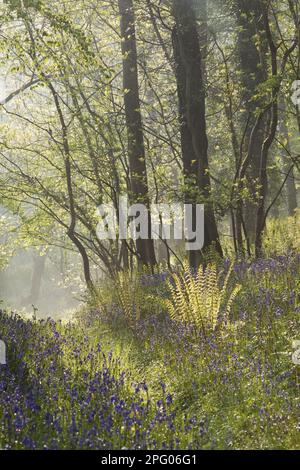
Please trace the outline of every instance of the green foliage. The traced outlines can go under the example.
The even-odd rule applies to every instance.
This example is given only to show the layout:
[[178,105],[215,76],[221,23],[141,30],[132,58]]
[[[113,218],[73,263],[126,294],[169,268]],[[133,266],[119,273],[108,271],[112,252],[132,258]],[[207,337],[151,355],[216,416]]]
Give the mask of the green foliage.
[[174,321],[181,322],[192,325],[196,330],[201,331],[205,335],[210,331],[214,331],[228,321],[231,307],[234,300],[242,286],[236,285],[228,296],[228,285],[231,273],[230,269],[228,272],[221,287],[221,280],[218,274],[216,265],[209,265],[205,268],[201,266],[196,274],[192,274],[186,263],[183,274],[174,274],[168,284],[171,294],[171,300],[167,300],[166,303],[170,316]]
[[119,301],[119,304],[123,312],[127,322],[129,326],[134,326],[140,320],[142,307],[141,305],[144,299],[142,295],[139,276],[136,272],[130,273],[128,271],[124,271],[117,274],[115,281],[115,286]]
[[264,245],[267,256],[272,256],[272,255],[290,251],[295,252],[297,251],[300,244],[300,213],[298,209],[293,217],[286,217],[278,219],[270,218],[267,223],[267,226],[264,237]]
[[165,296],[167,295],[165,287],[161,284],[155,285],[148,285],[143,282],[143,279],[147,279],[147,269],[140,271],[135,269],[132,271],[127,270],[121,271],[115,274],[112,279],[103,280],[100,285],[96,286],[94,293],[88,297],[88,305],[93,308],[98,309],[104,317],[110,323],[114,323],[116,313],[125,328],[129,327],[134,331],[140,321],[154,312],[161,314],[165,311]]
[[[178,329],[146,304],[149,321],[135,325],[136,330],[127,322],[120,321],[114,325],[94,316],[88,308],[83,316],[70,324],[29,321],[25,324],[21,318],[9,319],[5,315],[0,316],[1,335],[7,337],[12,381],[0,396],[0,420],[4,417],[6,391],[13,396],[13,386],[18,392],[18,412],[25,416],[24,427],[19,427],[14,414],[8,410],[0,432],[1,446],[18,449],[33,445],[23,436],[30,437],[39,449],[50,439],[57,448],[88,448],[89,443],[81,439],[91,427],[96,427],[98,439],[109,440],[110,449],[134,448],[136,430],[145,431],[151,438],[145,446],[149,449],[159,449],[166,445],[173,449],[299,449],[299,367],[292,362],[292,343],[299,338],[300,325],[299,312],[299,286],[300,272],[299,257],[283,255],[277,259],[263,260],[247,266],[237,264],[231,276],[243,286],[241,292],[230,308],[231,323],[237,325],[236,330],[229,328],[222,334],[207,328],[207,342],[199,341],[199,337],[192,337],[182,323],[177,322]],[[87,383],[95,384],[95,377],[113,377],[109,387],[98,393],[97,388],[88,388]],[[93,408],[107,411],[111,428],[108,433],[97,411],[90,423],[90,413]],[[48,414],[60,418],[61,430],[57,437],[55,425],[49,427],[45,419]],[[131,404],[141,398],[147,414],[133,414]],[[122,415],[125,408],[134,425],[124,423]],[[77,426],[76,434],[71,432],[72,417]],[[26,389],[30,390],[30,408],[26,399]],[[114,403],[115,398],[123,401],[123,408]],[[116,289],[114,283],[107,286],[111,293]],[[146,381],[147,388],[136,386]],[[215,284],[216,272],[210,284]],[[227,296],[231,294],[227,283]],[[169,416],[165,422],[161,416]],[[131,281],[128,277],[123,286]],[[122,381],[118,382],[123,370]],[[218,292],[224,287],[224,280]]]
[[[0,267],[5,267],[16,252],[47,253],[54,267],[64,272],[60,283],[75,284],[82,293],[81,262],[77,255],[79,241],[90,262],[92,277],[101,281],[71,325],[52,321],[26,320],[0,312],[0,333],[7,338],[9,368],[0,370],[0,447],[7,448],[55,448],[180,448],[199,449],[299,448],[299,366],[291,361],[292,341],[299,340],[300,320],[299,213],[292,218],[268,219],[264,237],[264,251],[271,259],[238,262],[228,271],[213,249],[206,251],[203,267],[193,274],[185,263],[183,271],[163,276],[137,271],[134,242],[125,248],[118,240],[98,240],[96,207],[103,202],[115,205],[119,194],[131,191],[133,174],[142,163],[137,157],[136,170],[130,171],[128,147],[134,147],[124,113],[124,95],[130,99],[130,89],[122,90],[122,58],[117,2],[30,0],[5,0],[1,6],[0,66],[10,85],[1,106],[0,172],[1,204],[4,209],[0,219]],[[247,230],[247,207],[265,198],[265,210],[280,187],[287,169],[293,162],[297,183],[299,144],[299,114],[288,98],[293,80],[298,79],[299,45],[289,50],[299,28],[299,14],[288,0],[268,2],[269,15],[257,17],[257,9],[247,10],[247,2],[222,2],[196,2],[203,57],[205,109],[203,127],[207,129],[209,166],[206,170],[206,139],[190,141],[188,128],[181,136],[178,107],[178,78],[175,74],[171,36],[174,24],[170,2],[135,1],[140,106],[147,168],[148,201],[170,202],[188,199],[210,205],[215,213],[224,251],[233,260],[233,227],[240,205]],[[21,266],[16,265],[6,283],[21,297],[21,279],[30,276],[30,264],[23,261]],[[195,176],[184,177],[186,162],[182,162],[182,146],[192,149],[204,161],[191,161]],[[176,270],[185,256],[184,244],[171,244],[167,262]],[[270,144],[265,178],[263,160],[259,173],[255,160],[262,152],[254,146],[260,134],[264,137],[264,150]],[[276,117],[276,91],[286,110],[279,123],[270,121]],[[190,102],[188,116],[187,127],[194,127],[200,118]],[[269,17],[273,44],[265,48],[263,30]],[[70,217],[75,214],[77,245],[69,239]],[[280,214],[286,214],[285,199],[278,196],[276,206]],[[211,177],[212,188],[202,188],[203,170]],[[113,279],[100,277],[108,272],[119,272]],[[238,19],[237,3],[246,10]],[[193,74],[195,64],[189,63],[186,72]],[[133,266],[132,271],[121,271],[123,264]],[[58,272],[48,271],[57,283]],[[256,121],[265,128],[255,131]],[[201,25],[202,13],[209,25]],[[268,133],[277,126],[276,136]]]

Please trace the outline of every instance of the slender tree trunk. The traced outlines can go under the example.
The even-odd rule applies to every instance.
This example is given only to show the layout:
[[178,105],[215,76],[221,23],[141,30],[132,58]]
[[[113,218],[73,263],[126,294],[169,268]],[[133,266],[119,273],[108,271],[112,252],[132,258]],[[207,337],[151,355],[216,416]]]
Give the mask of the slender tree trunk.
[[72,178],[71,159],[71,155],[68,137],[68,131],[57,93],[51,82],[47,79],[46,82],[52,95],[61,126],[64,156],[64,160],[67,184],[67,190],[69,202],[70,218],[70,222],[67,234],[71,241],[73,242],[81,256],[83,264],[83,268],[86,285],[90,292],[94,293],[94,288],[91,275],[89,258],[85,248],[76,233],[77,216],[75,206]]
[[256,219],[255,253],[257,258],[263,256],[263,234],[266,222],[265,203],[268,187],[268,177],[267,168],[269,152],[274,141],[276,135],[279,118],[278,109],[278,96],[280,89],[280,82],[276,83],[275,80],[278,76],[277,48],[274,42],[269,21],[268,5],[263,6],[263,20],[270,53],[272,74],[275,83],[272,89],[272,96],[269,129],[268,134],[263,143],[261,155],[259,177],[259,191],[258,206]]
[[40,296],[41,287],[43,275],[45,270],[45,265],[47,256],[42,254],[42,256],[38,254],[34,256],[33,261],[33,269],[31,281],[31,288],[30,293],[28,297],[24,302],[26,304],[35,304],[38,300]]
[[[295,214],[296,209],[298,208],[297,193],[295,182],[294,170],[292,170],[290,175],[287,180],[286,187],[288,211],[289,216],[294,216]],[[284,170],[285,172],[288,171],[288,167],[285,163]]]
[[134,203],[142,203],[147,206],[149,213],[149,240],[138,239],[136,243],[139,260],[142,264],[152,266],[156,265],[156,260],[153,240],[150,238],[151,230],[151,218],[149,208],[149,199],[144,141],[140,105],[138,76],[137,51],[135,29],[135,18],[133,4],[133,0],[119,0],[119,10],[121,21],[121,27],[123,63],[123,77],[124,97],[126,120],[128,139],[128,150],[129,164],[131,179],[131,198]]
[[[203,70],[196,17],[190,0],[173,0],[173,13],[175,21],[175,26],[173,30],[173,45],[176,68],[176,74],[178,95],[182,153],[185,184],[185,203],[195,205],[200,201],[205,203],[205,237],[203,251],[213,246],[222,256],[222,251],[217,228],[213,205],[210,201],[211,189],[208,160],[208,142],[206,130],[206,113],[205,92],[203,78]],[[203,252],[194,251],[190,253],[190,263],[192,268],[197,268],[203,257]]]
[[257,112],[263,105],[262,100],[258,95],[258,87],[267,79],[266,67],[267,47],[264,29],[261,0],[237,0],[236,5],[237,21],[239,29],[238,32],[238,50],[241,73],[242,93],[242,103],[244,111],[244,117],[242,124],[245,130],[244,137],[244,153],[249,153],[249,164],[246,173],[246,185],[250,192],[250,199],[244,203],[244,215],[246,229],[250,242],[254,242],[256,230],[257,195],[257,191],[260,175],[260,166],[263,142],[264,142],[266,129],[266,118],[262,119],[259,126],[255,128],[255,137],[250,148],[251,135],[256,123]]
[[[289,135],[286,123],[286,105],[284,97],[281,94],[281,98],[279,104],[280,109],[279,132],[286,143],[285,145],[286,149],[282,149],[281,155],[283,171],[285,175],[289,170],[290,164],[288,153],[290,153],[290,148]],[[286,185],[286,198],[289,217],[295,215],[295,211],[298,207],[297,198],[297,193],[294,174],[294,170],[292,170],[287,180]]]

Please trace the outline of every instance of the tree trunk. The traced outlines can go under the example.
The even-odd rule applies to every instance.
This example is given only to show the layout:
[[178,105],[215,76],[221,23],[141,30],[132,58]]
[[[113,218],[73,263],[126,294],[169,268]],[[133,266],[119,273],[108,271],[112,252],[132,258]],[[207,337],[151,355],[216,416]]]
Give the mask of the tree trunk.
[[266,118],[262,119],[260,124],[255,131],[256,135],[250,148],[251,135],[255,126],[257,110],[263,106],[262,97],[257,97],[258,87],[267,79],[266,68],[266,64],[267,46],[265,36],[262,11],[261,0],[237,0],[236,4],[237,22],[239,27],[238,34],[238,50],[241,73],[242,93],[242,104],[244,111],[244,117],[242,123],[244,134],[244,154],[249,153],[249,166],[246,173],[246,184],[250,193],[250,200],[246,201],[244,205],[245,216],[244,217],[246,229],[251,244],[254,242],[256,230],[257,194],[257,188],[259,183],[262,148],[265,137],[266,123]]
[[181,141],[185,188],[185,203],[195,205],[200,202],[205,202],[205,234],[203,251],[190,251],[190,267],[197,268],[202,260],[204,252],[209,248],[214,247],[221,256],[222,250],[219,239],[213,205],[210,201],[211,189],[208,160],[208,142],[206,130],[206,107],[202,60],[199,42],[196,17],[190,0],[173,0],[173,13],[175,21],[173,32],[173,45],[176,68],[176,74],[179,105],[179,114],[181,134]]
[[272,74],[272,78],[274,79],[274,84],[272,90],[269,124],[268,129],[268,134],[263,143],[260,162],[259,183],[259,191],[258,206],[256,218],[255,252],[257,259],[263,255],[263,234],[266,222],[265,202],[268,188],[268,175],[267,168],[269,152],[276,136],[279,118],[278,109],[278,95],[280,90],[281,82],[275,81],[278,77],[278,72],[277,53],[278,49],[274,43],[271,29],[269,21],[268,5],[263,6],[263,20],[270,54]]
[[33,269],[31,281],[31,289],[29,295],[24,302],[25,305],[31,304],[35,304],[38,300],[40,296],[41,286],[42,282],[42,278],[45,270],[45,266],[47,255],[34,255],[33,262]]
[[[284,176],[289,170],[291,162],[289,161],[290,145],[289,139],[289,135],[286,123],[286,105],[285,101],[284,96],[281,95],[280,104],[279,102],[280,110],[279,131],[281,137],[285,142],[286,151],[283,147],[281,153],[282,165]],[[287,180],[286,185],[286,197],[288,212],[289,216],[294,216],[296,210],[298,206],[297,199],[297,193],[294,175],[294,171],[292,170]]]
[[[297,196],[297,192],[295,182],[294,170],[292,170],[290,175],[287,180],[286,187],[288,211],[289,216],[294,216],[295,212],[298,207]],[[284,171],[288,171],[288,169],[286,165],[285,164]]]
[[67,192],[69,201],[70,221],[69,227],[67,233],[68,236],[77,249],[81,256],[83,264],[84,278],[88,289],[92,294],[94,291],[94,287],[91,276],[90,265],[90,261],[86,250],[76,233],[77,216],[75,206],[72,177],[71,160],[71,155],[68,137],[68,131],[57,93],[51,82],[47,79],[46,82],[52,95],[61,126],[63,148],[64,154],[64,161],[67,184]]
[[151,219],[149,207],[149,199],[144,142],[140,104],[138,76],[137,53],[135,30],[135,18],[133,4],[133,0],[119,0],[119,11],[121,19],[121,32],[122,40],[121,44],[123,57],[123,76],[124,98],[126,121],[128,140],[128,152],[131,181],[131,200],[135,203],[142,203],[148,208],[149,218],[149,240],[138,239],[136,242],[137,252],[140,262],[145,265],[152,266],[156,265],[156,260],[153,240],[151,238]]

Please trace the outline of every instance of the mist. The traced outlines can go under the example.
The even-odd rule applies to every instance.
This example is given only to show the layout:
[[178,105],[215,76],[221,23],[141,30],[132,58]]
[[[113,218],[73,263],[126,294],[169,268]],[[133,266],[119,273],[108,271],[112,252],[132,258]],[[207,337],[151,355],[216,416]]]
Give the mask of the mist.
[[[69,319],[80,306],[81,288],[70,280],[66,266],[58,266],[54,264],[53,255],[57,255],[57,251],[51,254],[41,254],[33,250],[25,250],[20,249],[14,256],[9,259],[8,263],[0,272],[0,295],[1,307],[8,311],[17,311],[25,314],[34,315],[38,318],[46,318],[50,316],[55,319]],[[65,272],[59,272],[61,267]]]

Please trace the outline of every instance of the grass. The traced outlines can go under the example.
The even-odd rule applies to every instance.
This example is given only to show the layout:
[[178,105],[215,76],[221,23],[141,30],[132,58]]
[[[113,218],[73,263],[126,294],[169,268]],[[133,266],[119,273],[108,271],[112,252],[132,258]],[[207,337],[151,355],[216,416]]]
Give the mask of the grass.
[[[6,341],[8,352],[8,366],[0,366],[0,447],[9,449],[39,448],[56,449],[115,449],[128,448],[161,449],[300,449],[300,438],[299,366],[292,362],[293,341],[300,339],[300,256],[293,252],[287,254],[247,263],[243,262],[234,264],[227,288],[228,297],[237,285],[242,286],[229,311],[226,301],[220,311],[226,311],[226,328],[209,328],[194,335],[194,325],[173,321],[168,314],[165,301],[170,299],[170,279],[167,275],[143,276],[138,281],[134,280],[137,293],[133,300],[139,313],[138,318],[129,315],[130,296],[121,302],[116,290],[107,285],[95,300],[70,323],[26,319],[0,312],[1,338]],[[218,267],[220,290],[229,268],[229,262]]]

